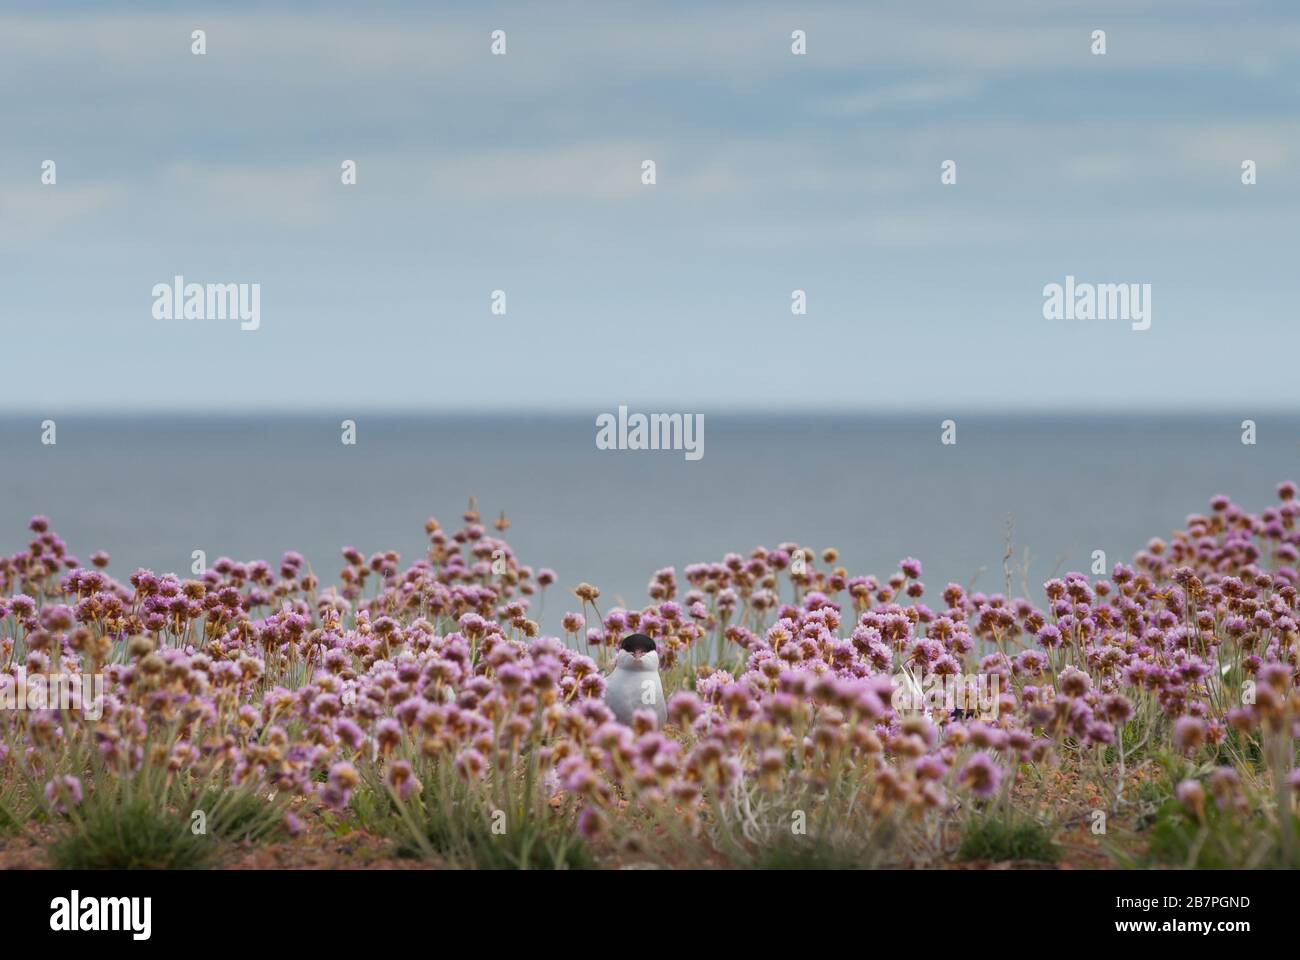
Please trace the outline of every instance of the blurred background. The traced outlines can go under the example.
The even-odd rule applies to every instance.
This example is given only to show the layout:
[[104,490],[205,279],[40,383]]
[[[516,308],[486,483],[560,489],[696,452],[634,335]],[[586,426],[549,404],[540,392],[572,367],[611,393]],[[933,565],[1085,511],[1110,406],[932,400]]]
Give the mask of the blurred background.
[[[342,545],[419,555],[427,515],[452,525],[473,493],[488,519],[504,508],[521,559],[639,604],[652,571],[786,540],[839,548],[852,572],[887,575],[903,554],[922,558],[932,595],[949,579],[1000,590],[1008,517],[1017,557],[1029,547],[1031,590],[1056,569],[1086,569],[1095,548],[1121,560],[1223,491],[1257,509],[1296,468],[1300,450],[1294,230],[1300,208],[1300,20],[1292,3],[1137,2],[520,4],[24,2],[0,3],[0,551],[21,549],[29,515],[46,512],[80,555],[108,548],[118,577],[140,565],[185,572],[192,549],[249,560],[299,548],[329,583]],[[595,450],[595,417],[625,403],[634,411],[704,414],[706,456]],[[1044,321],[1042,288],[1069,275],[1088,282],[1152,284],[1152,329],[1135,333],[1124,320]],[[194,282],[261,284],[261,329],[243,333],[235,320],[154,320],[151,289],[179,274]],[[941,446],[939,422],[957,420],[958,444]],[[339,443],[342,419],[357,421],[357,445]],[[57,420],[58,444],[40,444],[44,419]],[[807,291],[808,315],[791,315],[794,289]],[[1242,420],[1257,421],[1258,444],[1241,444]],[[490,54],[491,31],[505,30],[507,55]],[[1258,184],[1241,184],[1242,161],[1256,161]],[[791,55],[793,30],[806,31],[807,55]],[[939,183],[944,160],[957,162],[957,184]],[[506,315],[491,314],[492,291],[506,291]],[[43,161],[57,162],[57,184],[41,184]],[[191,54],[193,30],[206,31],[206,55]],[[657,163],[657,184],[640,183],[645,159]],[[339,182],[345,160],[356,161],[357,184]],[[1095,29],[1106,30],[1106,56],[1091,53]]]

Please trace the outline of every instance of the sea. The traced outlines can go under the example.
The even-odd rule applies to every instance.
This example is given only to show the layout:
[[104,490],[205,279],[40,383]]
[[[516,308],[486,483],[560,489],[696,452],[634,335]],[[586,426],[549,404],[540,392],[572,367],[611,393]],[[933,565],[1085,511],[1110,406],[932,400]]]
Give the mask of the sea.
[[1251,511],[1273,504],[1278,481],[1300,478],[1300,415],[1257,416],[1251,438],[1240,414],[1024,416],[706,415],[702,458],[689,461],[682,450],[598,450],[595,414],[355,415],[355,443],[343,443],[345,417],[322,414],[211,416],[70,415],[55,417],[54,443],[43,443],[41,415],[0,417],[0,552],[23,550],[30,516],[42,513],[84,563],[96,549],[111,553],[110,573],[123,579],[139,566],[189,577],[194,552],[277,564],[284,550],[299,550],[325,585],[336,582],[344,545],[366,552],[397,550],[406,562],[423,555],[427,517],[455,529],[472,496],[488,525],[503,511],[510,524],[506,535],[521,563],[557,571],[541,619],[551,633],[566,610],[580,609],[568,591],[584,580],[602,589],[601,607],[643,605],[652,573],[790,541],[821,551],[833,547],[851,574],[890,575],[902,557],[920,558],[931,603],[949,581],[984,592],[1040,593],[1043,580],[1070,570],[1089,571],[1102,550],[1107,568],[1176,529],[1220,492]]

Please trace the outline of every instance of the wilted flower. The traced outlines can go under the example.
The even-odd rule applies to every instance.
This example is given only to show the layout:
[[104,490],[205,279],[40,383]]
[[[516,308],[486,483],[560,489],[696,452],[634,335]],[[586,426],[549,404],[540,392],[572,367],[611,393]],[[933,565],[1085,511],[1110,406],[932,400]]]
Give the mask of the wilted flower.
[[82,785],[77,777],[69,775],[61,775],[46,783],[44,790],[45,798],[57,813],[65,814],[82,803],[83,796]]
[[1200,717],[1182,716],[1175,721],[1173,732],[1173,744],[1178,751],[1185,753],[1193,752],[1205,742],[1206,736],[1206,724]]
[[334,763],[329,772],[328,783],[340,791],[349,791],[355,788],[359,781],[359,775],[352,763],[344,762]]
[[395,762],[389,767],[386,780],[388,785],[401,799],[405,800],[414,792],[419,792],[421,788],[420,781],[415,777],[412,766],[409,762],[403,760]]
[[1176,794],[1178,800],[1196,819],[1203,819],[1205,810],[1205,796],[1204,791],[1200,783],[1193,779],[1185,779],[1177,785]]
[[457,754],[455,761],[455,768],[462,778],[471,781],[482,779],[487,766],[486,760],[478,750],[469,747]]
[[976,796],[986,798],[995,794],[1001,781],[1001,771],[990,755],[984,752],[980,752],[973,755],[960,770],[958,780],[969,787]]

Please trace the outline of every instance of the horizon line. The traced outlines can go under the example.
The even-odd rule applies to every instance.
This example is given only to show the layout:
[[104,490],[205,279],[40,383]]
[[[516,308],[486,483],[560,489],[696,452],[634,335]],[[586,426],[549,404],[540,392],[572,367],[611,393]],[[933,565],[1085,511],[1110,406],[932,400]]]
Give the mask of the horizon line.
[[710,406],[706,404],[618,403],[610,405],[435,407],[355,405],[351,407],[278,405],[263,407],[186,407],[166,409],[140,406],[102,407],[72,406],[0,411],[0,422],[67,416],[92,419],[209,419],[310,418],[321,416],[379,416],[393,418],[589,418],[626,406],[631,413],[676,413],[705,414],[730,418],[908,418],[973,416],[1030,419],[1038,418],[1217,417],[1300,417],[1300,408],[1271,404],[1251,409],[1247,403],[1214,407],[1158,405],[1136,407],[1112,406],[1039,406],[1032,408],[960,403],[919,407],[886,406],[870,407]]

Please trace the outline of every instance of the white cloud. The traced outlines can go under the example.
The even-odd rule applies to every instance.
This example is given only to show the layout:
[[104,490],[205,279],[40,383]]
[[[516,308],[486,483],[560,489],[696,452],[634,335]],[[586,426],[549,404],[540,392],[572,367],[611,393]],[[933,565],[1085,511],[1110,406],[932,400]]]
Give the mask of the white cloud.
[[927,80],[887,85],[831,95],[815,106],[816,111],[825,115],[837,118],[860,116],[900,107],[911,109],[968,98],[976,92],[978,86],[967,78]]
[[0,246],[12,249],[27,247],[33,240],[76,231],[102,216],[123,213],[126,188],[120,184],[96,183],[78,185],[66,182],[66,174],[60,176],[60,182],[48,186],[40,184],[37,172],[32,172],[31,183],[0,191]]

